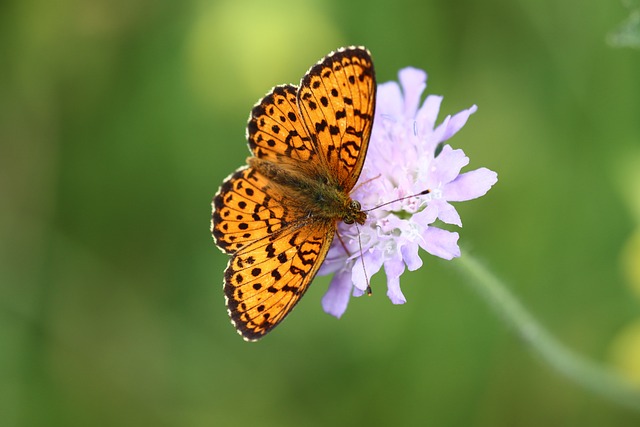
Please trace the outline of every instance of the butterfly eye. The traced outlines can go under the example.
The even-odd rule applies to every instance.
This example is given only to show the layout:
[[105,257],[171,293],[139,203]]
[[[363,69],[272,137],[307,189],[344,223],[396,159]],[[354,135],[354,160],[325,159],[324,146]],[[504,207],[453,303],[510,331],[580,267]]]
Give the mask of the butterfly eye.
[[[363,223],[364,219],[363,218],[362,222],[359,219],[361,214],[363,214],[361,211],[361,204],[355,200],[350,200],[348,207],[348,211],[342,219],[344,223],[348,225],[352,224],[356,222]],[[366,214],[364,214],[364,215],[366,219]]]

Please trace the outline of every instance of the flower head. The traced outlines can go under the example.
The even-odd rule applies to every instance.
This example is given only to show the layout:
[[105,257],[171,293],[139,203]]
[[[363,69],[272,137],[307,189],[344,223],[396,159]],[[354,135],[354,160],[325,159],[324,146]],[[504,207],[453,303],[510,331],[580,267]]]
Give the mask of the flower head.
[[449,260],[460,255],[457,233],[444,230],[433,225],[435,221],[461,226],[461,219],[454,207],[449,203],[470,200],[484,195],[497,181],[497,174],[485,168],[459,173],[470,162],[463,151],[442,144],[463,127],[469,117],[477,109],[475,105],[452,116],[447,116],[442,123],[435,126],[442,96],[429,95],[419,108],[422,93],[426,87],[426,72],[413,68],[404,68],[399,73],[400,83],[390,82],[379,85],[375,118],[367,155],[361,175],[351,197],[360,202],[365,210],[427,190],[429,194],[397,201],[369,211],[366,225],[357,228],[340,223],[338,227],[339,238],[335,240],[318,274],[335,274],[322,301],[324,311],[339,318],[344,313],[351,295],[360,296],[366,291],[368,285],[367,274],[370,278],[384,267],[387,278],[387,295],[394,304],[403,304],[406,300],[400,288],[399,280],[406,267],[412,271],[423,266],[418,251],[420,247],[431,254]]

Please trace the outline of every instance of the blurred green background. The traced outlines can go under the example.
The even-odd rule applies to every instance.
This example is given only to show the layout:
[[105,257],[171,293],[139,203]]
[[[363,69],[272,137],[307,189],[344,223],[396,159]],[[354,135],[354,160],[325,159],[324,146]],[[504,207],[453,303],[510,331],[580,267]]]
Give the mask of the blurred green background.
[[640,50],[609,46],[606,36],[630,15],[619,1],[548,0],[440,1],[258,1],[37,0],[1,2],[0,9],[0,421],[3,426],[219,426],[231,425],[638,426],[640,415],[598,398],[555,373],[514,335],[465,283],[454,264],[424,254],[425,267],[401,278],[408,304],[394,307],[385,296],[384,275],[373,278],[374,296],[352,300],[341,321],[324,314],[319,303],[329,279],[319,278],[287,321],[259,344],[243,343],[228,321],[220,284],[227,259],[214,245],[209,232],[210,202],[223,178],[243,163],[248,153],[243,132],[251,106],[274,84],[297,82],[310,65],[339,45],[364,44],[373,52],[379,82],[394,80],[399,69],[410,64],[429,72],[428,92],[444,95],[441,118],[477,103],[479,110],[450,142],[471,157],[470,169],[485,166],[499,173],[499,181],[486,197],[458,205],[464,223],[460,243],[505,281],[526,306],[567,346],[640,384]]

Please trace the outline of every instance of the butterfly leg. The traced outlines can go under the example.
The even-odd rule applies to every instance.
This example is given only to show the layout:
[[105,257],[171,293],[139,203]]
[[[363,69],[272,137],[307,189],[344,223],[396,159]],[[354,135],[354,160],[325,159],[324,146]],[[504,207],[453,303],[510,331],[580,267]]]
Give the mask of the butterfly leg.
[[340,243],[349,258],[351,255],[351,254],[347,248],[338,230],[336,228],[336,236],[337,236]]

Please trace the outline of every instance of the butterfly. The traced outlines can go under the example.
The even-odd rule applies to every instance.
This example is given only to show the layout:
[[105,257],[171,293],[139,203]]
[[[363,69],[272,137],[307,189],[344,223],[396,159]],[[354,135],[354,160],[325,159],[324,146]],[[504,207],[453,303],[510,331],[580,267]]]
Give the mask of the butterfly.
[[336,233],[338,222],[364,224],[367,216],[359,202],[349,196],[360,175],[366,155],[373,122],[376,97],[375,73],[370,53],[363,47],[345,47],[330,53],[309,69],[298,86],[288,85],[276,86],[252,108],[247,128],[247,139],[252,156],[247,159],[247,163],[225,179],[213,200],[211,230],[216,245],[231,257],[224,274],[224,291],[228,313],[239,334],[247,341],[258,340],[270,331],[288,315],[308,288],[326,256]]

